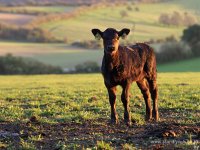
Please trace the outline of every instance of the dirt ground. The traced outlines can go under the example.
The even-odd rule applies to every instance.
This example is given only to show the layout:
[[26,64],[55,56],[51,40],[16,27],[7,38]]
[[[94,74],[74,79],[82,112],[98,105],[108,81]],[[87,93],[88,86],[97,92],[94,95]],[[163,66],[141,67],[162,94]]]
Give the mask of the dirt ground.
[[94,147],[97,143],[97,141],[103,141],[110,144],[114,149],[123,149],[123,145],[126,143],[133,145],[137,148],[146,149],[185,149],[183,148],[177,148],[176,145],[181,144],[189,140],[188,135],[192,135],[192,142],[200,142],[200,124],[190,125],[182,125],[175,122],[169,122],[149,123],[142,125],[133,124],[131,127],[127,127],[122,121],[117,125],[113,125],[109,124],[108,120],[102,119],[95,120],[91,121],[84,121],[80,123],[73,122],[69,122],[56,124],[46,124],[38,122],[33,117],[26,123],[21,123],[1,122],[0,124],[0,139],[1,141],[5,140],[5,136],[3,137],[1,133],[6,132],[14,134],[7,137],[7,141],[12,141],[17,149],[20,145],[20,138],[26,140],[30,137],[40,135],[41,140],[34,142],[38,149],[57,149],[56,144],[60,141],[65,143],[65,145],[74,145],[78,146],[77,149],[90,148]]

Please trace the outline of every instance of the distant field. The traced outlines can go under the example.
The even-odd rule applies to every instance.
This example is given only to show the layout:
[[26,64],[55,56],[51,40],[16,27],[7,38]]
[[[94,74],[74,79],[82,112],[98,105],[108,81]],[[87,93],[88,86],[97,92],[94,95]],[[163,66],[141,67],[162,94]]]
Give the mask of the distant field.
[[[106,7],[99,8],[84,12],[79,16],[74,18],[46,23],[41,25],[40,27],[48,30],[53,33],[53,35],[59,38],[66,38],[70,43],[75,41],[94,40],[91,30],[93,28],[100,28],[102,31],[108,27],[114,27],[118,29],[125,27],[132,29],[130,35],[126,38],[133,43],[136,41],[145,41],[151,39],[165,38],[167,36],[173,35],[179,39],[182,34],[182,32],[185,27],[165,26],[158,23],[158,18],[161,13],[173,13],[173,11],[177,11],[183,13],[187,11],[199,17],[198,10],[200,1],[196,0],[187,1],[185,0],[175,0],[170,2],[151,4],[146,4],[130,5],[132,9],[131,11],[127,11],[127,5],[124,6]],[[78,64],[88,61],[94,61],[100,64],[102,59],[103,51],[84,50],[80,48],[72,47],[65,44],[39,44],[27,43],[5,42],[0,42],[0,55],[4,55],[7,53],[13,53],[14,55],[21,56],[30,57],[48,64],[57,65],[66,68],[74,68]],[[179,71],[200,71],[199,66],[200,62],[199,58],[194,60],[186,61],[158,66],[158,72]],[[25,7],[11,7],[14,9],[19,10],[26,9],[32,11],[45,12],[49,13],[56,12],[70,11],[74,9],[73,7],[57,6],[41,6],[39,7],[27,6]],[[17,24],[21,25],[32,19],[32,16],[0,13],[0,20],[4,20],[13,24]],[[128,16],[123,18],[120,16],[120,12],[126,10]],[[139,11],[134,10],[138,8]],[[156,49],[159,46],[155,46]]]
[[[78,7],[72,6],[20,6],[18,7],[0,7],[0,22],[1,22],[13,25],[27,25],[31,21],[37,17],[37,15],[42,14],[42,15],[52,13],[67,13],[72,11]],[[1,12],[2,10],[2,14]]]
[[24,13],[22,12],[26,13],[24,12],[31,13],[54,13],[69,12],[73,11],[73,10],[78,7],[75,6],[20,6],[16,7],[0,7],[0,10],[2,10],[14,13]]
[[200,111],[200,73],[159,73],[158,76],[160,122],[156,123],[152,122],[147,124],[144,120],[145,110],[145,104],[141,93],[134,83],[132,87],[130,99],[130,107],[133,125],[128,128],[123,121],[123,106],[120,97],[121,88],[118,88],[117,101],[117,112],[119,115],[120,124],[116,125],[109,125],[110,115],[110,108],[107,94],[101,74],[55,75],[19,76],[0,76],[0,130],[2,135],[0,138],[0,147],[7,149],[29,149],[33,150],[40,149],[74,149],[84,149],[89,148],[98,149],[124,149],[125,146],[131,149],[154,149],[151,147],[164,147],[168,149],[195,149],[195,147],[200,146],[199,135],[200,127],[199,123]]
[[[128,38],[129,41],[147,41],[151,39],[162,39],[168,36],[174,35],[177,39],[181,36],[182,32],[185,27],[167,26],[162,25],[158,23],[158,19],[161,13],[173,13],[175,10],[183,14],[186,12],[190,13],[194,15],[200,20],[198,8],[200,7],[198,0],[193,0],[189,2],[185,0],[181,1],[182,0],[175,0],[173,1],[165,2],[161,3],[147,4],[140,4],[134,5],[130,4],[122,6],[123,5],[115,6],[104,6],[97,8],[92,9],[94,10],[89,10],[83,13],[79,16],[74,18],[57,21],[48,22],[38,26],[42,28],[46,29],[53,33],[54,36],[61,39],[66,38],[70,43],[76,41],[90,40],[94,39],[90,31],[93,28],[99,28],[104,31],[108,27],[113,27],[119,30],[125,27],[132,29],[132,31]],[[20,7],[3,7],[1,8],[12,12],[16,12],[24,13],[22,12],[50,13],[71,12],[78,7],[68,6],[22,6]],[[19,24],[23,21],[23,24],[27,22],[27,18],[15,18],[15,14],[8,14],[7,20],[2,19],[2,21],[8,21],[8,23]],[[123,11],[126,11],[127,16],[123,17],[119,14]],[[131,7],[132,10],[128,10],[127,7]],[[31,16],[29,19],[31,20]]]
[[[45,63],[62,67],[62,68],[66,68],[70,69],[74,68],[77,64],[81,64],[87,61],[90,61],[97,62],[100,66],[103,55],[103,50],[88,50],[75,47],[72,47],[65,44],[41,44],[27,43],[5,42],[0,42],[0,55],[4,55],[8,53],[11,53],[16,56],[20,56],[32,58]],[[195,58],[197,59],[186,60],[167,64],[159,65],[158,66],[158,72],[200,72],[200,58]],[[153,46],[153,47],[157,48],[157,45]]]
[[6,13],[0,13],[0,22],[6,23],[12,25],[17,25],[22,26],[20,25],[25,25],[31,21],[36,17],[32,15],[29,15],[18,14]]
[[11,53],[16,56],[20,56],[33,58],[42,62],[53,65],[60,66],[63,68],[74,68],[77,64],[81,64],[87,61],[91,61],[96,62],[100,65],[103,54],[103,50],[88,50],[74,47],[68,46],[65,44],[43,44],[25,43],[5,42],[0,42],[0,55],[4,55],[8,53]]
[[200,1],[198,0],[189,0],[191,1],[185,0],[176,0],[169,2],[177,5],[181,5],[179,6],[183,7],[187,9],[191,9],[189,10],[200,13]]
[[[85,40],[89,40],[93,39],[90,30],[93,28],[99,28],[104,31],[108,27],[113,27],[119,30],[124,27],[128,28],[133,29],[127,40],[134,41],[146,41],[150,39],[157,39],[164,38],[168,36],[173,35],[178,38],[181,36],[182,32],[185,27],[168,26],[164,26],[158,23],[158,19],[161,13],[172,13],[175,11],[182,13],[187,12],[191,13],[195,15],[194,11],[192,11],[188,8],[184,7],[183,6],[172,1],[164,3],[148,4],[128,5],[122,6],[105,7],[99,8],[86,12],[79,16],[71,19],[65,20],[61,20],[59,21],[46,23],[41,26],[43,28],[48,29],[56,36],[60,38],[67,38],[70,42],[74,41]],[[127,16],[123,18],[120,14],[121,11],[126,11]],[[132,8],[131,12],[127,9],[128,6]],[[138,11],[134,10],[137,8],[140,10]]]
[[200,72],[200,58],[196,58],[192,59],[181,61],[176,62],[172,63],[170,63],[162,65],[158,65],[158,71],[161,72]]

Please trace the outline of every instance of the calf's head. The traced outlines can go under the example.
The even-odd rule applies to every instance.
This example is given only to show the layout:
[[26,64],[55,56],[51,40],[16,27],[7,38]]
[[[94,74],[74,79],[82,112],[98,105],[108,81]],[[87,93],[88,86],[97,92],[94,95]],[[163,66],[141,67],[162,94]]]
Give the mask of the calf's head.
[[120,31],[116,31],[118,30],[111,28],[106,29],[104,32],[103,32],[98,29],[93,29],[91,30],[93,34],[97,39],[101,39],[101,38],[103,39],[104,51],[107,53],[112,53],[118,50],[119,44],[119,37],[124,38],[129,34],[130,30],[130,29],[125,28]]

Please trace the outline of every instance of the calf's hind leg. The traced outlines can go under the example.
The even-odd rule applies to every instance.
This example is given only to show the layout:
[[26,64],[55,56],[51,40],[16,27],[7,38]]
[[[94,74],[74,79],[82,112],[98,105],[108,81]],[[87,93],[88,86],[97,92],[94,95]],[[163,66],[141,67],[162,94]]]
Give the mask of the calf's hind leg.
[[153,117],[155,120],[156,121],[160,120],[159,119],[158,106],[158,90],[156,80],[148,80],[150,90],[152,101],[153,99]]
[[141,92],[143,95],[145,101],[146,107],[146,115],[145,119],[146,121],[150,121],[152,118],[152,113],[151,104],[150,93],[148,83],[146,80],[147,79],[144,79],[136,82],[141,91]]

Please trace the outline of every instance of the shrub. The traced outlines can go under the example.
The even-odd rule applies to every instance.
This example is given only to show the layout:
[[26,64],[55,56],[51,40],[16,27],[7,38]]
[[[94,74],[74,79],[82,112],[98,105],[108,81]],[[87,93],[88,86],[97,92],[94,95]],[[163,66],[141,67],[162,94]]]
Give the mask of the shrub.
[[166,37],[165,40],[167,42],[177,42],[177,40],[175,36],[173,35]]
[[182,41],[186,42],[191,48],[194,55],[195,56],[200,56],[200,25],[193,25],[189,27],[183,31],[183,33],[182,38],[181,36]]
[[199,57],[200,55],[200,41],[198,41],[193,47],[192,45],[192,49],[191,47],[193,53],[195,57]]
[[29,28],[21,27],[11,26],[4,24],[0,24],[0,39],[12,40],[21,41],[38,42],[64,42],[60,40],[59,40],[52,36],[52,35],[49,31],[38,28]]
[[87,41],[73,42],[72,45],[73,46],[84,48],[91,49],[97,49],[102,48],[102,45],[100,41],[90,40],[92,41]]
[[183,23],[185,26],[190,26],[196,24],[197,22],[196,18],[190,14],[189,14],[186,12],[185,11]]
[[170,16],[168,14],[164,13],[162,14],[161,14],[159,18],[159,22],[166,25],[170,25]]
[[186,11],[184,14],[184,15],[176,11],[174,11],[172,15],[166,13],[162,13],[159,18],[159,22],[162,24],[169,25],[181,26],[179,25],[188,26],[189,26],[194,24],[198,22],[197,21],[196,18],[192,15],[187,13]]
[[96,62],[88,61],[82,64],[79,64],[75,66],[75,71],[78,73],[90,73],[99,72],[100,71],[100,67],[99,66]]
[[183,31],[183,34],[181,38],[184,42],[188,43],[191,47],[196,44],[199,40],[200,42],[200,25],[194,25],[189,27]]
[[178,26],[183,25],[183,18],[181,14],[179,12],[175,11],[172,15],[170,19],[170,23],[171,25],[175,25]]
[[124,10],[123,10],[119,12],[121,13],[120,14],[122,18],[128,17],[128,13]]
[[45,64],[34,60],[26,59],[25,59],[21,57],[15,57],[10,54],[5,55],[7,56],[0,56],[0,74],[53,74],[58,74],[63,73],[62,69],[59,67],[57,67]]
[[157,57],[158,64],[159,63],[165,63],[167,62],[180,60],[188,58],[192,56],[192,53],[190,48],[186,43],[173,41],[171,42],[167,42],[162,45],[159,51],[159,52],[156,53]]
[[133,10],[131,6],[129,5],[125,8],[129,11],[132,11]]
[[135,11],[138,12],[140,11],[139,7],[135,7]]

